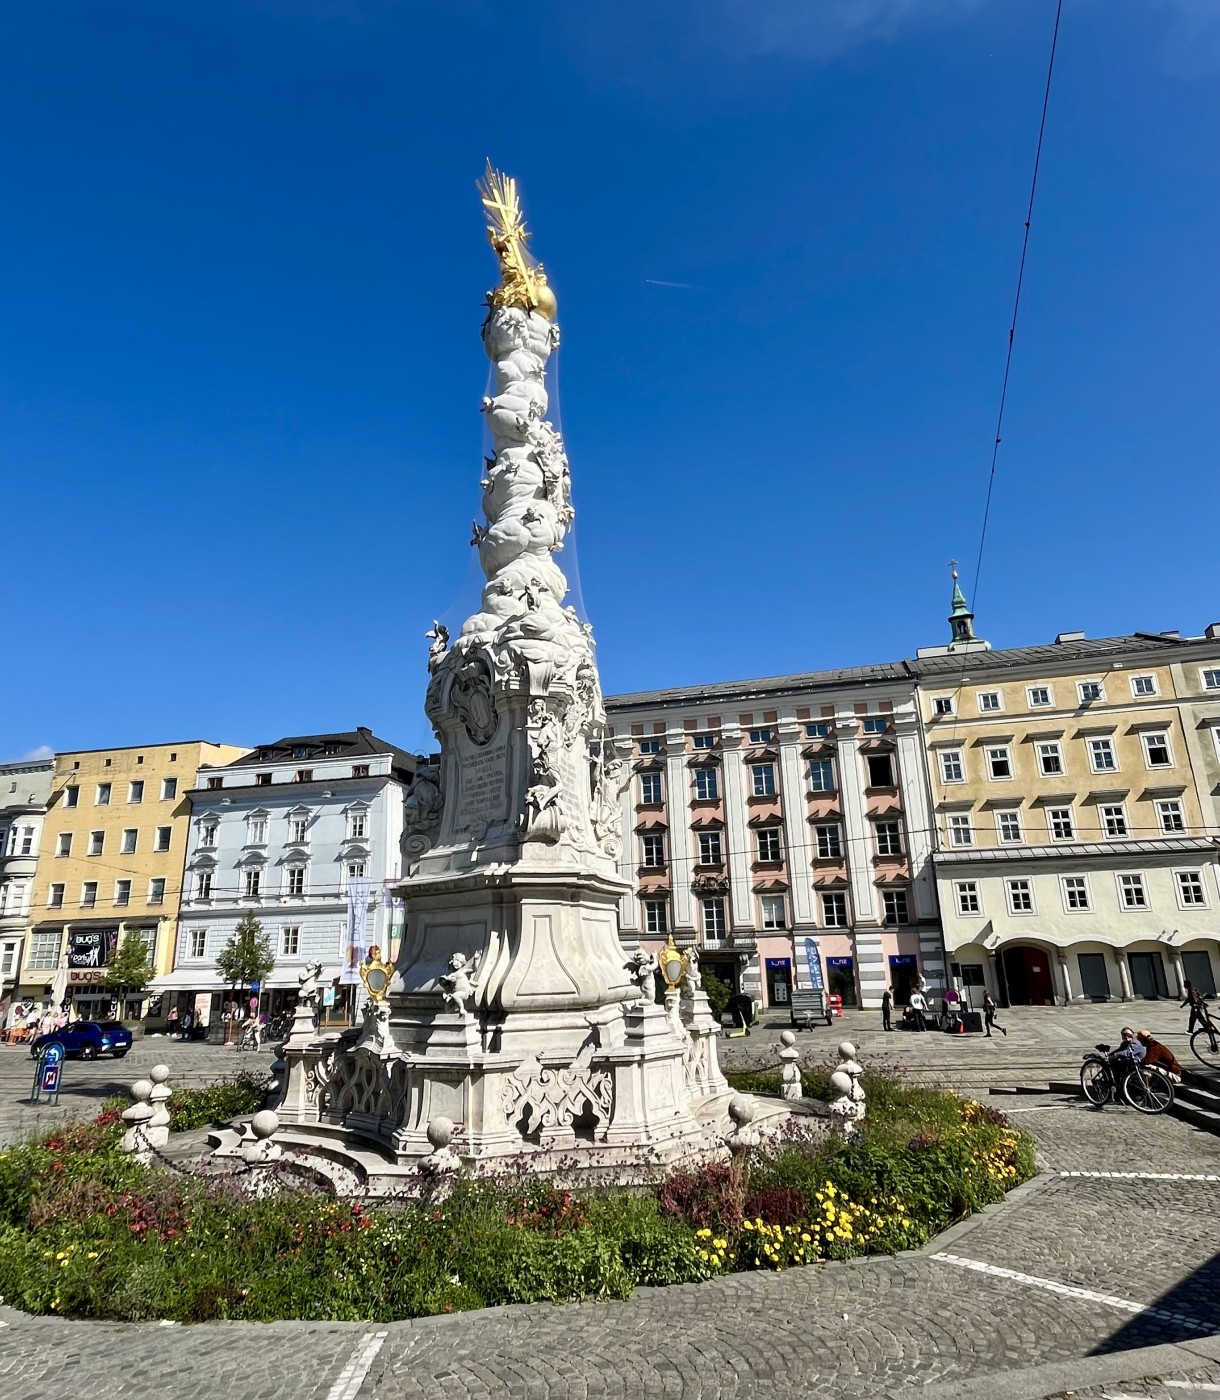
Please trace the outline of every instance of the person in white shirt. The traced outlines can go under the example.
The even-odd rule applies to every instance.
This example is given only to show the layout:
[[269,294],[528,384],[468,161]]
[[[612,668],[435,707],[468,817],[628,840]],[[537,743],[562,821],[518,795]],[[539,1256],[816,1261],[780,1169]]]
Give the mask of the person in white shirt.
[[917,987],[910,993],[909,1006],[914,1018],[916,1030],[923,1031],[927,1029],[926,1017],[927,1009],[927,1003],[922,991]]

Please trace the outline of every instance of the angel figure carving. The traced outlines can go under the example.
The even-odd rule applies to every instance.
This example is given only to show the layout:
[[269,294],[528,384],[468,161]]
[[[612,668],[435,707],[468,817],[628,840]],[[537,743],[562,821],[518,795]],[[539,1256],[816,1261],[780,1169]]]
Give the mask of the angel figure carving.
[[482,953],[475,953],[471,960],[464,953],[456,952],[449,959],[449,972],[437,979],[445,1004],[464,1017],[470,1016],[472,1002],[477,991],[477,971]]
[[450,635],[448,628],[437,619],[431,628],[424,636],[430,641],[428,661],[428,670],[433,675],[446,654]]

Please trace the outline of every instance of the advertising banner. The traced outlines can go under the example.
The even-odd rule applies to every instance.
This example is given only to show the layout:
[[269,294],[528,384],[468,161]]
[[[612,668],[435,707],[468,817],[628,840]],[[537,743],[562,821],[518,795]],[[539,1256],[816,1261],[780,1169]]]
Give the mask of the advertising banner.
[[361,985],[359,969],[368,954],[366,929],[369,898],[369,881],[361,878],[352,878],[348,886],[348,909],[344,943],[344,953],[340,981],[341,985]]

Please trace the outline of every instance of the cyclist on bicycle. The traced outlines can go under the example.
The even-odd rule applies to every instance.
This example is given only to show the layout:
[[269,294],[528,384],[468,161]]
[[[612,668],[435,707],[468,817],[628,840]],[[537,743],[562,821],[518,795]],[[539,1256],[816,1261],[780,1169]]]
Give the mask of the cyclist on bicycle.
[[1187,1030],[1188,1035],[1196,1029],[1196,1024],[1201,1027],[1206,1027],[1209,1019],[1204,997],[1200,991],[1190,980],[1186,980],[1184,985],[1185,1000],[1179,1005],[1184,1008],[1189,1006],[1190,1012]]
[[1116,1092],[1121,1095],[1122,1087],[1127,1076],[1136,1064],[1142,1063],[1146,1057],[1146,1050],[1137,1038],[1135,1030],[1130,1027],[1122,1027],[1120,1047],[1110,1053],[1109,1058],[1114,1074]]

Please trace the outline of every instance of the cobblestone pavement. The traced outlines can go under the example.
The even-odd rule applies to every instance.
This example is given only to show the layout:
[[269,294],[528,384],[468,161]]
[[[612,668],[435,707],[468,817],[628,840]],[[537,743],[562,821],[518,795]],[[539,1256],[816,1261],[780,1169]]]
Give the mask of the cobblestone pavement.
[[[1220,1288],[1214,1223],[1220,1216],[1220,1181],[1153,1178],[1220,1176],[1220,1141],[1171,1119],[1142,1119],[1127,1109],[1093,1110],[1044,1094],[1006,1101],[1019,1124],[1035,1134],[1047,1176],[948,1234],[920,1254],[733,1277],[670,1290],[645,1290],[623,1302],[513,1308],[386,1325],[228,1324],[192,1328],[69,1323],[2,1313],[0,1372],[8,1400],[153,1396],[168,1400],[221,1393],[249,1400],[390,1400],[437,1399],[584,1400],[655,1396],[670,1400],[793,1400],[799,1397],[897,1395],[925,1383],[972,1383],[976,1377],[1158,1344],[1187,1342],[1220,1330]],[[1197,1400],[1216,1373],[1201,1366],[1137,1386],[1109,1384],[1089,1393]],[[229,1068],[237,1057],[208,1047],[182,1047],[181,1073],[195,1076]],[[141,1046],[121,1067],[122,1079],[161,1058],[174,1065],[163,1045]],[[116,1067],[100,1063],[81,1069],[117,1083]],[[1094,1031],[1084,1024],[1072,1029],[1071,1055]],[[1190,1381],[1195,1393],[1166,1382]],[[1146,1173],[1143,1177],[1085,1173]]]

